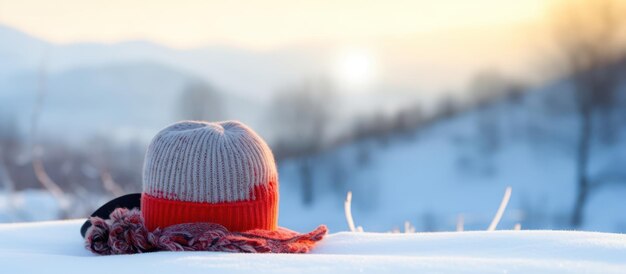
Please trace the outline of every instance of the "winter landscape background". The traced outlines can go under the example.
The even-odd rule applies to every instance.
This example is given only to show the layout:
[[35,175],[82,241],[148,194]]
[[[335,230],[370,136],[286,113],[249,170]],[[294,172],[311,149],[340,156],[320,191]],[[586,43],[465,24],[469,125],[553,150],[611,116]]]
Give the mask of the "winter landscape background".
[[[278,162],[281,189],[280,224],[296,230],[309,230],[320,224],[327,224],[332,232],[345,231],[344,200],[351,190],[354,221],[366,231],[455,231],[460,224],[466,230],[484,230],[489,225],[507,186],[513,187],[512,198],[498,228],[594,230],[626,233],[626,48],[622,1],[525,1],[531,4],[517,22],[509,22],[497,16],[480,23],[469,20],[426,30],[364,35],[322,39],[313,34],[257,47],[225,40],[198,46],[182,46],[141,36],[113,41],[90,38],[58,42],[53,34],[18,20],[0,7],[0,223],[83,218],[104,202],[122,194],[140,191],[143,155],[152,135],[169,124],[182,119],[215,120],[238,119],[248,124],[270,143]],[[390,19],[380,14],[364,12],[357,5],[340,11],[345,17],[320,12],[317,19],[349,30],[344,21],[357,25]],[[438,21],[419,21],[430,9],[446,11],[423,3],[411,13],[398,13],[398,17],[436,25]],[[456,3],[446,7],[454,12],[437,14],[448,19],[457,14],[477,12],[477,8]],[[489,14],[519,9],[514,3],[491,7]],[[285,15],[285,23],[303,23]]]

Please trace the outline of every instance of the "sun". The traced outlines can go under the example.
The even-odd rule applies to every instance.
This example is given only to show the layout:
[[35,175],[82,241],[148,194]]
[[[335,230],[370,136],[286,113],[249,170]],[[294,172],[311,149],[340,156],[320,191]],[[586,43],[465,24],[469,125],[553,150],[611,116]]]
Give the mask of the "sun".
[[366,88],[374,82],[376,74],[376,59],[374,55],[370,50],[359,48],[351,48],[339,51],[335,59],[333,70],[339,84],[349,89],[361,89]]

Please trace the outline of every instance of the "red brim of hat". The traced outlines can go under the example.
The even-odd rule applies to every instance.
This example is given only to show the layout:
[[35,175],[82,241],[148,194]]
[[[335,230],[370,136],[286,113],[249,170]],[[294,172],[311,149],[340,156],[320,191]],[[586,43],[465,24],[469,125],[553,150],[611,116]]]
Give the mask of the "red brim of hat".
[[151,231],[157,228],[162,228],[181,223],[209,222],[221,224],[231,231],[236,231],[240,232],[253,229],[276,230],[278,227],[278,187],[276,182],[270,182],[262,186],[255,186],[251,194],[256,198],[252,200],[226,201],[218,202],[201,202],[183,201],[171,198],[154,196],[144,192],[141,196],[141,212],[147,227]]

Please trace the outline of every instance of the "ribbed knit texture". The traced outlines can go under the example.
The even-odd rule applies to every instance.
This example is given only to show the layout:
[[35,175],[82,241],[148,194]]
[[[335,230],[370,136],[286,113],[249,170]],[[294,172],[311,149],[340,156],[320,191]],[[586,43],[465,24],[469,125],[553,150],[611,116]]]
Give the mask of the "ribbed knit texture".
[[[143,187],[142,210],[146,223],[151,228],[183,222],[209,221],[214,222],[234,220],[235,227],[226,227],[232,230],[243,228],[275,229],[277,220],[278,182],[276,167],[272,153],[268,146],[252,129],[237,121],[230,121],[214,123],[195,121],[183,121],[169,126],[158,133],[149,145],[145,158],[143,174]],[[224,205],[233,205],[227,210],[217,210]],[[168,203],[168,201],[177,201],[183,203]],[[255,223],[264,223],[260,227]]]

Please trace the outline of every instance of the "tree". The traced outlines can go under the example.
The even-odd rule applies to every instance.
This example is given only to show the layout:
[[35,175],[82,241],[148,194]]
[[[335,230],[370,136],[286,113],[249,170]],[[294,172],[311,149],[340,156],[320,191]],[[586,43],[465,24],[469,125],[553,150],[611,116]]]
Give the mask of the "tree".
[[225,117],[224,112],[225,110],[219,93],[215,89],[205,82],[201,81],[195,81],[189,83],[183,90],[180,96],[180,99],[178,103],[178,113],[181,119],[192,120],[206,120],[211,121],[220,120]]
[[477,138],[479,147],[482,152],[486,154],[491,154],[498,150],[503,140],[503,126],[513,122],[504,123],[506,112],[502,111],[506,106],[504,101],[517,101],[523,92],[523,85],[517,80],[512,79],[502,74],[496,70],[485,70],[475,75],[471,81],[469,87],[469,91],[472,96],[472,100],[471,104],[475,107],[476,114]]
[[454,98],[453,95],[444,95],[439,101],[435,110],[434,119],[437,120],[446,120],[451,118],[455,115],[460,111],[460,107],[458,103]]
[[583,222],[583,212],[591,187],[591,179],[589,173],[589,165],[591,154],[593,130],[596,126],[594,117],[599,114],[610,115],[613,109],[614,98],[619,86],[619,71],[616,67],[617,61],[624,57],[624,43],[622,34],[626,23],[623,10],[617,1],[611,0],[604,0],[584,1],[579,0],[564,2],[554,10],[554,22],[555,38],[558,47],[563,56],[565,73],[570,76],[579,124],[575,161],[576,168],[577,194],[571,218],[571,225],[578,228]]
[[334,89],[325,81],[308,81],[300,84],[288,87],[278,92],[271,105],[271,119],[278,144],[275,150],[277,159],[283,159],[287,157],[298,157],[299,172],[302,186],[303,200],[304,204],[312,204],[314,197],[314,191],[313,187],[314,177],[313,163],[324,146],[328,132],[330,119],[332,118],[334,105]]
[[[22,144],[18,126],[17,125],[13,116],[5,114],[0,114],[0,183],[3,187],[4,192],[8,194],[9,199],[13,199],[13,193],[16,188],[12,176],[10,173],[16,166],[15,159],[17,159],[23,144]],[[13,203],[9,203],[10,207]]]

